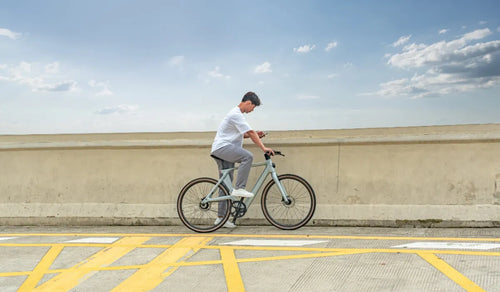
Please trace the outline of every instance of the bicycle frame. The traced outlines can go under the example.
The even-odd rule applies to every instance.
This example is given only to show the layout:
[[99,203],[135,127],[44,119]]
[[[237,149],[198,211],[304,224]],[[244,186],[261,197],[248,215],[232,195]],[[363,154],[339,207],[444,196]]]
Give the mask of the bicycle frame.
[[[252,164],[252,167],[265,166],[265,167],[251,191],[254,195],[253,197],[244,199],[244,203],[248,209],[249,205],[250,206],[269,174],[271,174],[272,179],[273,179],[281,193],[284,201],[289,203],[288,195],[285,189],[279,180],[275,169],[275,165],[270,158],[263,162]],[[230,193],[232,192],[233,186],[229,175],[231,171],[238,169],[240,167],[234,167],[232,168],[222,169],[221,171],[222,175],[215,186],[212,189],[208,195],[203,199],[201,203],[215,202],[227,200],[238,201],[242,198],[232,196],[214,197],[218,192],[218,187],[221,183],[226,186]]]

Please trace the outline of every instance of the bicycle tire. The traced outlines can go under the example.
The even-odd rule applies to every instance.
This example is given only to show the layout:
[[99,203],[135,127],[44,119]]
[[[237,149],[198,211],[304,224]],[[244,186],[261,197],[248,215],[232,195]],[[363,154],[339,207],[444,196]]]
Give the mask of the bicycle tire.
[[[202,206],[201,202],[217,183],[218,181],[212,178],[202,177],[191,181],[184,186],[179,194],[177,201],[177,211],[180,219],[186,227],[196,232],[203,233],[213,232],[224,225],[229,218],[231,209],[230,200],[226,200],[218,202],[208,203]],[[222,219],[217,225],[215,223],[216,218],[217,220],[219,207],[223,209],[224,205],[226,210]],[[225,195],[229,196],[229,192],[223,184],[219,184],[218,189]]]
[[299,176],[291,174],[278,175],[279,182],[283,185],[292,203],[286,204],[282,199],[282,195],[273,179],[264,188],[261,199],[261,208],[266,219],[275,227],[285,230],[292,230],[300,228],[309,222],[315,212],[316,204],[316,199],[314,191],[308,182]]

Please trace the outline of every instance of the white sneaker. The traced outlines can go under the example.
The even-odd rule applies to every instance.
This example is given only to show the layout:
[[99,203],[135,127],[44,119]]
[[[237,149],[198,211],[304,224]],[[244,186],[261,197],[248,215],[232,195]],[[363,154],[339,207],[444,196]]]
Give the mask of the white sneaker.
[[254,194],[245,190],[246,189],[236,189],[232,191],[231,195],[237,197],[242,197],[249,198],[254,197]]
[[[223,227],[228,228],[235,228],[236,226],[236,225],[228,220],[223,226]],[[214,223],[215,225],[219,223],[219,222],[223,219],[218,217],[215,221]]]

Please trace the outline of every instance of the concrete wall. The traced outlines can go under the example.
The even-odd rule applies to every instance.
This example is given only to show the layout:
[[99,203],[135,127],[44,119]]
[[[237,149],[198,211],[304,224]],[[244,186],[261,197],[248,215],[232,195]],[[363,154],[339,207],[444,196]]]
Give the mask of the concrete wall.
[[[295,173],[307,179],[315,190],[318,200],[317,210],[310,224],[388,226],[500,226],[500,124],[451,126],[271,132],[264,140],[267,145],[283,151],[287,156],[274,158],[279,173]],[[177,195],[183,185],[193,178],[201,176],[216,177],[216,164],[208,155],[214,133],[157,133],[0,136],[0,224],[179,224],[175,206]],[[240,220],[241,224],[266,223],[256,199],[246,217]],[[247,148],[254,152],[256,162],[264,159],[259,150],[248,143]],[[249,183],[256,182],[256,174],[251,176]]]

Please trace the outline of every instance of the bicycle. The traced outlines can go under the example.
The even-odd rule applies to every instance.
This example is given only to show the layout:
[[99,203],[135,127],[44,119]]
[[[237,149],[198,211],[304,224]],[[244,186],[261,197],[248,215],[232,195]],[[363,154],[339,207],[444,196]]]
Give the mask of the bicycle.
[[[277,175],[275,168],[276,164],[272,162],[270,155],[266,153],[264,162],[252,164],[252,167],[265,166],[251,192],[256,195],[251,198],[241,198],[230,195],[233,189],[230,173],[239,167],[228,168],[221,170],[221,176],[218,180],[207,177],[202,177],[194,179],[185,185],[179,194],[177,202],[177,211],[180,219],[187,228],[200,233],[212,232],[223,226],[232,215],[232,223],[244,216],[270,173],[272,179],[267,183],[262,192],[261,201],[262,212],[269,223],[278,228],[285,230],[292,230],[297,229],[307,224],[312,217],[316,207],[316,197],[313,189],[307,181],[298,175],[290,174]],[[275,151],[276,155],[285,156],[279,151]],[[220,216],[219,212],[223,213],[222,219],[215,221]]]

